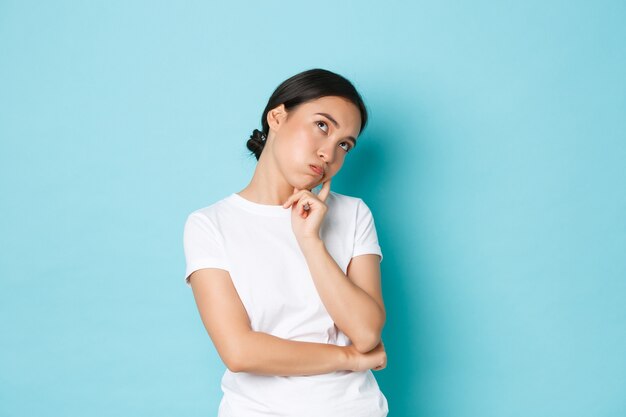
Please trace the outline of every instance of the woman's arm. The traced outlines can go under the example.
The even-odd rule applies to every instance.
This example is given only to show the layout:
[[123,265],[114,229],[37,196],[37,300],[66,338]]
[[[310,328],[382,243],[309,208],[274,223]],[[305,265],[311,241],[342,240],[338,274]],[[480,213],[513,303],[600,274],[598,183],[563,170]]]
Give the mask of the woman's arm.
[[386,314],[381,294],[379,256],[374,254],[354,257],[348,268],[348,273],[350,277],[345,274],[329,253],[322,239],[312,238],[299,242],[318,292],[329,314],[333,319],[338,327],[350,338],[357,351],[364,353],[372,350],[380,343],[382,331],[386,320]]
[[301,375],[312,375],[328,373],[341,370],[351,370],[351,361],[347,348],[332,344],[288,340],[263,332],[250,331],[243,336],[241,340],[244,346],[239,362],[234,367],[233,372],[247,372],[264,375],[294,376]]
[[340,370],[356,370],[360,367],[369,366],[373,367],[379,364],[384,351],[366,358],[357,352],[350,346],[288,340],[265,333],[253,331],[245,308],[232,282],[228,271],[216,268],[204,268],[191,273],[190,280],[194,296],[202,321],[222,360],[232,372],[248,372],[269,375],[309,375],[327,373]]
[[374,349],[366,353],[359,352],[353,345],[341,346],[330,344],[287,340],[265,333],[253,331],[244,338],[246,345],[249,349],[248,354],[244,355],[241,363],[236,371],[267,375],[293,376],[304,375],[313,375],[343,370],[356,371],[362,371],[370,369],[379,370],[386,368],[387,358],[382,340]]

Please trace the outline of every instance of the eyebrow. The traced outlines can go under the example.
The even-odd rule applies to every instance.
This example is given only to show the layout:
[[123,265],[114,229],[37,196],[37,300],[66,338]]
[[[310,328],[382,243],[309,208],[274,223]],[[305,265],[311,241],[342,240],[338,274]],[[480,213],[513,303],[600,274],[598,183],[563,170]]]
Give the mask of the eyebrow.
[[[321,115],[327,118],[334,124],[336,128],[339,128],[340,126],[338,122],[330,115],[326,113],[314,113],[317,115]],[[355,147],[357,143],[357,140],[352,136],[348,136],[345,138],[352,140],[354,144]]]

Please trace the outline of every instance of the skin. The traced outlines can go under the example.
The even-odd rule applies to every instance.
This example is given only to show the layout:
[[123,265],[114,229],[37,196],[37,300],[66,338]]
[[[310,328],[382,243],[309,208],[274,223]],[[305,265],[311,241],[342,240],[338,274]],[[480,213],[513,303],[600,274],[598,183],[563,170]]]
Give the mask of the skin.
[[[367,254],[353,257],[345,275],[327,250],[318,232],[328,209],[325,203],[330,191],[331,178],[340,171],[348,153],[353,149],[354,144],[347,136],[358,137],[361,121],[359,109],[351,102],[341,97],[328,96],[304,103],[288,112],[282,104],[268,112],[267,119],[270,129],[250,184],[237,194],[258,204],[279,205],[291,210],[292,228],[309,267],[314,283],[322,301],[335,323],[352,341],[352,345],[342,346],[285,340],[266,334],[250,330],[248,317],[227,272],[216,268],[208,268],[196,271],[189,278],[203,322],[221,357],[231,370],[271,375],[302,375],[324,373],[339,370],[385,369],[387,360],[381,335],[386,318],[380,282],[379,255]],[[324,165],[324,176],[314,173],[309,164]],[[314,113],[327,113],[339,123],[338,128],[328,118]],[[323,183],[321,191],[316,195],[310,190]],[[205,279],[195,277],[213,275]]]
[[[354,144],[345,138],[349,136],[358,137],[361,121],[359,109],[351,102],[340,97],[328,96],[304,103],[288,113],[282,104],[268,112],[267,119],[270,128],[264,149],[260,156],[253,176],[248,186],[239,192],[242,197],[261,204],[281,205],[294,193],[294,189],[312,189],[321,183],[333,177],[342,167],[347,154],[346,150]],[[325,165],[325,174],[323,178],[316,177],[308,165],[312,163]],[[314,114],[319,112],[330,114],[340,125],[339,130],[327,118]]]
[[[373,346],[366,343],[365,349],[370,350],[378,344],[384,320],[384,308],[381,295],[376,293],[377,289],[369,283],[371,295],[337,275],[344,276],[342,271],[325,249],[319,234],[320,227],[327,210],[325,201],[329,193],[331,180],[340,170],[348,153],[353,149],[355,143],[350,137],[358,137],[361,121],[359,109],[350,101],[342,97],[328,96],[304,103],[287,113],[283,104],[268,112],[267,120],[270,128],[267,141],[250,184],[238,194],[252,200],[256,198],[270,204],[276,193],[284,208],[292,207],[292,229],[312,271],[316,285],[329,312],[339,326],[358,346],[361,338],[357,336],[362,331],[371,333],[376,342]],[[371,255],[360,269],[374,269],[374,264],[378,259],[377,255]],[[324,173],[321,177],[309,168],[311,163],[323,165]],[[310,191],[321,183],[323,186],[318,196]],[[337,122],[338,127],[329,119],[316,113],[327,113]],[[363,313],[355,318],[355,305]],[[378,309],[373,305],[372,300],[378,303]],[[285,201],[283,196],[289,193]],[[308,210],[303,209],[306,203]]]

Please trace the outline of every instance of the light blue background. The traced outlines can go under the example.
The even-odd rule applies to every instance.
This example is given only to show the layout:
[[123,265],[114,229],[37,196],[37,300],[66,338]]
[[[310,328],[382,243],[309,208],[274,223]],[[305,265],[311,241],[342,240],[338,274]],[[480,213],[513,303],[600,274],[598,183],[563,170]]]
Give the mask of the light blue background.
[[201,323],[190,289],[184,283],[183,224],[187,214],[247,185],[256,162],[244,146],[273,90],[283,79],[308,68],[322,67],[352,79],[369,106],[372,120],[332,186],[336,191],[364,198],[373,211],[383,252],[383,289],[388,315],[384,336],[389,366],[375,375],[390,404],[390,416],[467,417],[617,417],[626,415],[626,9],[624,1],[438,2],[151,2],[147,1],[55,2],[0,1],[0,332],[0,416],[213,416],[220,400],[220,378],[225,369]]

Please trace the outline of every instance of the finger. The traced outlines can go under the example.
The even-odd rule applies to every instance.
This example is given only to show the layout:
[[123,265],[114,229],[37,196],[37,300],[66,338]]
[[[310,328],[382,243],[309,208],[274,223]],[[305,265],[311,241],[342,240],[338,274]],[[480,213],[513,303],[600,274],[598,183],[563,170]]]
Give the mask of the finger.
[[305,203],[304,199],[301,198],[295,203],[294,208],[300,216],[304,218],[306,215],[306,211],[304,208]]
[[294,201],[300,199],[303,193],[304,193],[308,190],[300,190],[296,188],[294,188],[294,190],[298,190],[293,194],[283,203],[283,207],[286,208],[292,205]]
[[306,196],[305,196],[299,200],[298,203],[300,214],[303,214],[311,209],[312,204]]
[[292,202],[299,190],[295,187],[292,195],[283,203],[283,207],[286,208],[292,205]]
[[330,191],[330,187],[331,179],[329,178],[328,180],[323,183],[323,186],[317,196],[321,201],[325,202],[327,198]]

